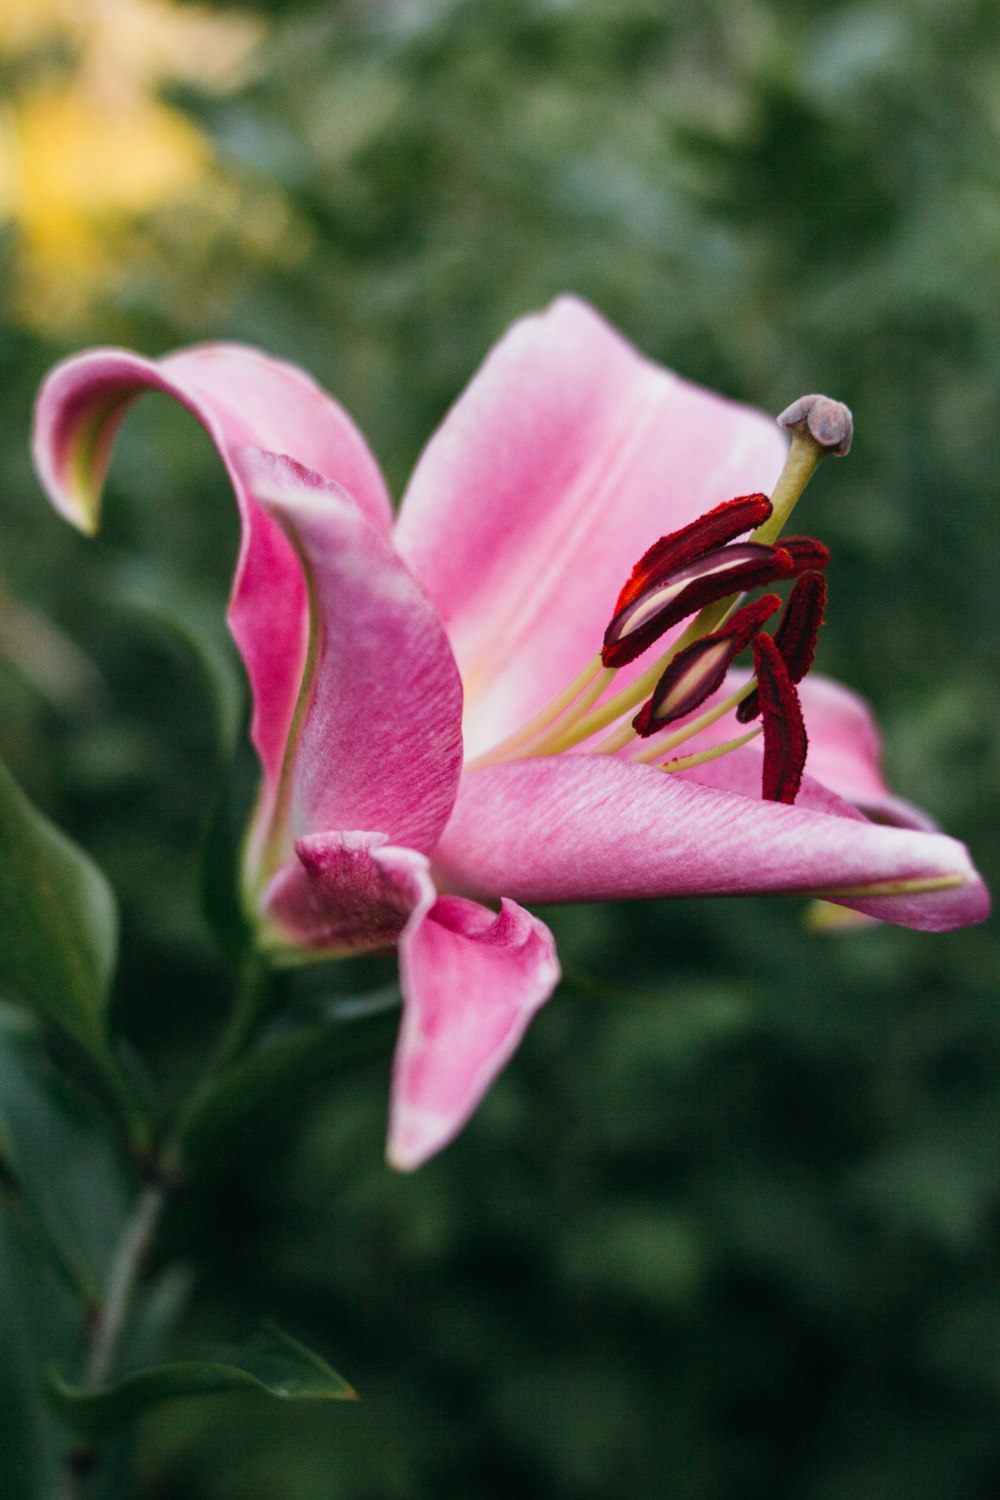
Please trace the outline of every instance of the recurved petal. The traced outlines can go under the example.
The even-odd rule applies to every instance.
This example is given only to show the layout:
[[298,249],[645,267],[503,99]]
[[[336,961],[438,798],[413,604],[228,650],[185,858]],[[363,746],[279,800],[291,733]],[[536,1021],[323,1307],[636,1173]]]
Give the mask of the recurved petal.
[[647,362],[588,306],[565,297],[544,313],[518,322],[500,342],[430,442],[415,470],[397,523],[397,545],[442,612],[462,673],[467,695],[466,736],[470,754],[478,753],[508,734],[564,687],[597,654],[620,591],[638,557],[662,534],[675,530],[720,502],[753,491],[769,491],[782,465],[787,443],[772,420],[706,392]]
[[248,444],[287,453],[342,484],[376,528],[387,529],[390,513],[387,493],[376,463],[348,415],[298,368],[237,345],[212,345],[183,350],[157,362],[122,349],[99,349],[67,360],[52,371],[41,389],[35,413],[34,452],[38,472],[54,506],[85,533],[97,530],[104,477],[117,431],[128,407],[141,394],[155,390],[174,397],[198,418],[216,444],[234,487],[242,521],[242,537],[229,608],[229,624],[246,665],[253,697],[252,735],[264,769],[263,812],[273,796],[300,683],[307,644],[307,609],[301,569],[281,529],[247,494],[232,461],[235,448]]
[[329,481],[285,457],[244,448],[235,461],[248,493],[279,521],[298,553],[308,581],[313,617],[312,644],[300,706],[290,735],[288,759],[281,780],[276,817],[281,842],[272,848],[280,858],[290,855],[292,842],[326,830],[377,829],[393,843],[428,853],[451,813],[462,761],[461,717],[462,693],[457,668],[437,612],[394,551],[388,534],[370,524],[350,498]]
[[436,898],[427,857],[413,850],[390,845],[383,834],[361,831],[319,833],[298,840],[294,857],[277,871],[263,894],[260,907],[266,923],[266,938],[272,945],[316,948],[335,955],[394,946],[416,907],[426,910]]
[[436,1153],[457,1134],[520,1042],[533,1015],[554,990],[560,976],[553,938],[546,926],[511,900],[502,900],[499,914],[461,897],[443,896],[428,908],[416,909],[400,941],[400,960],[405,1009],[394,1063],[388,1149],[389,1163],[402,1170],[414,1169]]
[[453,814],[433,859],[438,878],[486,899],[503,891],[524,902],[767,892],[818,893],[894,923],[941,931],[985,918],[989,898],[964,846],[943,835],[880,825],[807,806],[779,804],[705,785],[616,757],[568,755],[501,764],[465,774]]

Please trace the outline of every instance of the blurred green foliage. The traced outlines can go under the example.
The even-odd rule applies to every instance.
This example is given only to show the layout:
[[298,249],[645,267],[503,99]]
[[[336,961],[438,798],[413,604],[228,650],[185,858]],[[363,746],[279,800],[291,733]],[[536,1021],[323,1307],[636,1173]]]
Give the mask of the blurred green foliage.
[[[340,397],[366,431],[397,492],[427,435],[507,322],[567,288],[588,297],[656,360],[772,411],[817,388],[854,406],[858,441],[847,463],[827,466],[808,497],[808,526],[836,549],[819,664],[877,705],[895,787],[969,842],[988,880],[1000,880],[1000,742],[996,709],[1000,342],[1000,10],[986,0],[674,0],[269,0],[267,40],[254,81],[228,99],[180,98],[211,135],[228,171],[290,203],[297,243],[285,264],[226,245],[200,263],[137,264],[74,333],[46,339],[6,322],[0,346],[2,589],[55,638],[41,665],[24,648],[23,614],[0,604],[0,752],[37,801],[104,866],[123,906],[124,957],[115,1000],[117,1020],[168,1090],[180,1088],[229,1005],[227,967],[198,907],[197,851],[218,790],[218,738],[194,655],[156,616],[221,617],[236,539],[220,467],[193,423],[150,402],[129,419],[100,539],[86,544],[46,512],[25,449],[33,390],[48,363],[82,341],[127,342],[149,353],[208,337],[243,338],[302,363]],[[884,928],[817,940],[794,902],[720,901],[549,911],[570,978],[460,1142],[410,1180],[381,1164],[388,1062],[342,1068],[286,1108],[262,1110],[171,1212],[161,1258],[183,1253],[195,1271],[190,1341],[233,1341],[267,1312],[322,1351],[362,1392],[358,1408],[246,1411],[219,1397],[151,1417],[139,1437],[140,1492],[152,1500],[489,1500],[493,1497],[672,1500],[985,1500],[1000,1489],[1000,961],[994,927],[936,938]],[[384,977],[370,967],[309,976],[332,992]],[[8,1257],[27,1259],[15,1212]],[[22,1359],[30,1333],[18,1323],[8,1346]]]

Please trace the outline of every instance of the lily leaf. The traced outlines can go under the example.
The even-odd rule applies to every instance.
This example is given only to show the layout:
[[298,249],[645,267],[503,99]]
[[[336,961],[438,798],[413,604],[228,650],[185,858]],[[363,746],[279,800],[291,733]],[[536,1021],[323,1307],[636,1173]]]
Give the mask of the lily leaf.
[[117,908],[108,882],[92,861],[31,804],[4,766],[0,765],[0,929],[4,934],[0,954],[0,992],[20,1001],[66,1032],[109,1072],[114,1072],[105,1030],[106,1006],[117,953]]
[[196,672],[212,724],[213,760],[209,798],[201,839],[200,882],[204,913],[222,946],[233,956],[245,952],[251,936],[239,897],[239,870],[246,827],[255,794],[258,774],[256,761],[242,750],[248,710],[246,682],[231,638],[223,625],[221,612],[179,581],[151,568],[136,566],[126,570],[118,595],[120,603],[146,621],[158,634],[180,650]]
[[121,569],[116,590],[117,601],[123,608],[145,620],[158,633],[173,643],[198,670],[212,720],[213,736],[220,765],[228,765],[243,734],[246,712],[246,687],[232,642],[223,624],[221,611],[176,577],[164,574],[162,570],[134,563]]
[[64,1438],[57,1418],[46,1399],[38,1374],[49,1360],[70,1358],[78,1337],[80,1307],[45,1255],[39,1255],[36,1228],[12,1206],[0,1201],[0,1348],[3,1358],[3,1376],[0,1382],[0,1493],[4,1500],[33,1500],[58,1494]]
[[390,1005],[381,999],[376,1010],[360,1019],[341,1016],[283,1030],[264,1039],[259,1047],[222,1072],[201,1096],[182,1127],[180,1139],[182,1159],[190,1165],[206,1155],[212,1146],[231,1134],[249,1117],[284,1099],[299,1099],[305,1087],[335,1076],[344,1069],[371,1061],[388,1053],[398,1028],[398,1000]]
[[90,1392],[74,1387],[55,1375],[49,1380],[53,1400],[75,1433],[86,1441],[100,1439],[167,1400],[252,1389],[281,1400],[358,1400],[356,1391],[320,1357],[270,1323],[265,1323],[245,1345],[203,1359],[157,1365],[127,1376],[113,1384]]
[[0,1004],[0,1160],[16,1183],[69,1282],[86,1297],[96,1297],[105,1278],[110,1257],[139,1186],[117,1147],[117,1141],[95,1104],[52,1066],[44,1050],[39,1020],[12,1006]]

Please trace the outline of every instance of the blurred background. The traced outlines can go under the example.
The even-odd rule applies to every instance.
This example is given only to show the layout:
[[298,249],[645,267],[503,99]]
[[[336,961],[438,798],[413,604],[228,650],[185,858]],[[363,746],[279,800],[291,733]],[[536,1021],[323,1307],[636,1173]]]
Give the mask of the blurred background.
[[[814,482],[801,525],[832,543],[831,600],[817,662],[876,706],[893,786],[970,844],[987,880],[1000,887],[997,580],[1000,471],[1000,7],[975,0],[244,0],[232,7],[164,0],[0,0],[0,702],[0,753],[39,804],[105,866],[124,906],[116,1019],[169,1095],[188,1079],[229,1005],[228,967],[199,907],[199,852],[224,758],[193,639],[231,665],[221,626],[237,534],[219,462],[194,422],[153,401],[130,416],[116,460],[102,536],[87,544],[47,511],[26,452],[33,392],[49,363],[86,343],[127,343],[150,355],[206,338],[244,339],[302,364],[341,399],[368,435],[397,495],[427,436],[507,323],[566,289],[590,299],[649,355],[698,381],[774,412],[809,389],[848,400],[856,415],[855,451]],[[995,926],[936,938],[886,927],[817,935],[799,901],[724,901],[549,910],[569,978],[462,1139],[411,1180],[382,1165],[388,1047],[248,1126],[173,1211],[160,1257],[189,1266],[191,1305],[178,1348],[242,1335],[266,1312],[317,1348],[361,1390],[359,1407],[298,1408],[215,1399],[167,1407],[142,1425],[136,1463],[145,1500],[731,1500],[991,1500],[1000,1490],[1000,963]],[[319,971],[310,982],[336,991],[385,977],[375,965]]]

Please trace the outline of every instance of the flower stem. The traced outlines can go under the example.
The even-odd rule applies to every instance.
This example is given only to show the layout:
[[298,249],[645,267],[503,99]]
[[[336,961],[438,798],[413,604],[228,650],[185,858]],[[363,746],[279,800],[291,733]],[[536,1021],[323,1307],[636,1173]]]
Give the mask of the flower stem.
[[[226,1028],[208,1064],[181,1111],[153,1166],[145,1168],[146,1182],[125,1225],[113,1253],[103,1291],[88,1330],[87,1353],[80,1385],[84,1391],[96,1391],[114,1376],[142,1275],[172,1190],[179,1184],[178,1172],[182,1169],[179,1144],[185,1119],[214,1078],[249,1046],[268,1011],[270,968],[254,953],[244,965],[237,997]],[[65,1479],[59,1500],[84,1500],[98,1456],[94,1445],[83,1442],[67,1453]]]
[[131,1305],[145,1261],[161,1219],[167,1196],[165,1183],[151,1183],[144,1188],[124,1229],[111,1263],[102,1307],[92,1327],[89,1353],[82,1384],[84,1389],[93,1390],[105,1383],[115,1366]]
[[[105,1384],[115,1368],[140,1279],[167,1201],[168,1190],[166,1182],[151,1182],[143,1189],[126,1224],[113,1254],[102,1300],[92,1321],[89,1334],[89,1347],[81,1385],[83,1391],[93,1391]],[[70,1450],[61,1500],[82,1500],[95,1462],[95,1450],[89,1443]]]

